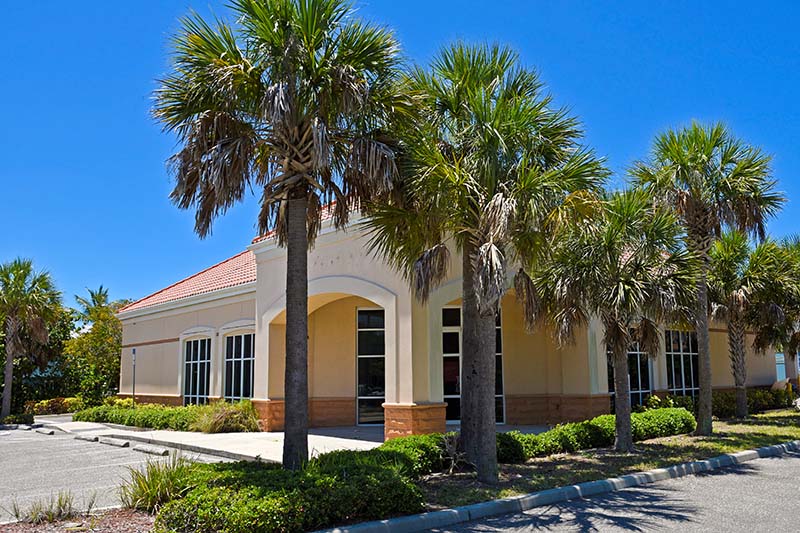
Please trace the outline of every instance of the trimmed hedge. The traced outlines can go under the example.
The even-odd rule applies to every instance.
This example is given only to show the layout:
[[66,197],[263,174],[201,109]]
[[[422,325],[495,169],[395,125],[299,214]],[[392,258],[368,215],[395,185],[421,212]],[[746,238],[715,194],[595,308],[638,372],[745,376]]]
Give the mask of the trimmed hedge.
[[0,418],[0,425],[4,425],[23,424],[29,425],[34,423],[34,416],[29,413],[25,413],[21,414],[13,414],[9,415],[4,418]]
[[135,407],[113,404],[89,408],[75,413],[72,419],[80,421],[117,424],[152,429],[170,429],[180,431],[219,432],[236,432],[259,431],[257,414],[251,402],[244,400],[234,404],[218,402],[203,406],[195,405],[180,407],[171,407],[155,404],[142,404]]
[[[772,409],[777,409],[791,407],[793,398],[791,394],[785,389],[773,390],[758,388],[747,388],[748,410],[750,414],[757,414]],[[712,397],[712,411],[715,416],[722,418],[733,418],[735,415],[736,400],[735,391],[714,391]]]
[[402,462],[402,454],[372,450],[331,452],[313,460],[300,472],[283,471],[272,465],[245,462],[228,464],[193,465],[194,473],[186,480],[190,489],[186,496],[168,503],[161,508],[156,519],[155,532],[225,531],[231,533],[249,533],[255,530],[272,531],[309,531],[342,523],[371,520],[424,511],[422,494],[404,468],[385,459],[394,457]]
[[[453,434],[433,434],[404,437],[391,440],[372,450],[356,451],[345,450],[326,453],[312,460],[299,472],[283,471],[279,465],[247,462],[220,464],[192,464],[187,467],[176,461],[174,468],[190,468],[189,473],[179,472],[172,476],[161,467],[151,482],[132,475],[128,501],[160,502],[154,530],[161,533],[179,533],[223,531],[227,533],[249,533],[253,531],[305,531],[331,527],[339,524],[380,519],[424,511],[424,497],[414,480],[422,476],[445,469],[454,458],[447,456],[446,438]],[[520,462],[530,457],[609,445],[614,441],[614,415],[604,415],[585,422],[560,425],[540,435],[528,435],[515,432],[497,434],[499,462]],[[638,440],[693,431],[695,418],[685,409],[655,409],[633,416],[634,436]],[[160,490],[162,478],[171,479],[170,494],[178,495],[164,503],[162,491],[152,495],[146,493]]]
[[[585,449],[613,446],[615,435],[615,415],[601,415],[590,420],[576,423],[561,424],[546,432],[537,435],[520,433],[515,431],[505,435],[518,441],[524,452],[524,459],[545,456],[561,453],[569,453]],[[640,441],[660,437],[689,433],[696,429],[696,421],[692,413],[682,408],[661,408],[632,414],[631,419],[634,441]],[[498,462],[521,462],[520,460],[512,461],[502,461],[498,452]]]
[[36,415],[63,414],[76,412],[85,408],[84,402],[80,398],[72,397],[59,397],[51,399],[38,401],[30,401],[25,403],[25,413]]

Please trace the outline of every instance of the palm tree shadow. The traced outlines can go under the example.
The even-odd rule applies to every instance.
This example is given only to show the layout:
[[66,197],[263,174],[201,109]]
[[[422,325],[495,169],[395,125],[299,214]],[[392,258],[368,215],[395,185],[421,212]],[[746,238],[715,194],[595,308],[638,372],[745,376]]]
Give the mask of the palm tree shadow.
[[[536,508],[523,513],[487,519],[475,527],[470,527],[469,531],[492,531],[510,529],[525,531],[556,528],[562,530],[587,532],[613,530],[631,531],[635,532],[656,529],[685,529],[696,522],[699,509],[689,502],[679,486],[661,483],[655,483],[582,499],[577,499],[545,507]],[[755,475],[759,469],[747,464],[707,472],[700,476]]]

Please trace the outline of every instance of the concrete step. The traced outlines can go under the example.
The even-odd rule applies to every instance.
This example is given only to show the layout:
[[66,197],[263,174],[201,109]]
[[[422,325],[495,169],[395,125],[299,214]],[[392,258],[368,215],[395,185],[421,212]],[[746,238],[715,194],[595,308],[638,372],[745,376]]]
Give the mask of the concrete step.
[[152,455],[163,456],[167,456],[169,453],[169,449],[167,448],[145,444],[140,444],[133,447],[132,449],[139,452]]
[[125,448],[130,446],[130,442],[126,440],[108,437],[99,437],[98,440],[99,443],[113,446]]

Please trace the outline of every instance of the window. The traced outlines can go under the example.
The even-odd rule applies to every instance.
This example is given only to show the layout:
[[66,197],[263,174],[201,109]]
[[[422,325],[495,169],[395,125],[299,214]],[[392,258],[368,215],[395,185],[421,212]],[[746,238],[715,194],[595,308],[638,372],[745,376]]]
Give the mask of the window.
[[[628,352],[628,374],[631,402],[632,405],[643,405],[651,394],[651,381],[650,358],[646,352],[641,351],[638,343],[633,343]],[[612,393],[611,404],[613,413],[614,403],[613,394],[615,390],[613,362],[613,355],[608,351],[608,384],[609,392]]]
[[254,348],[254,334],[245,334],[230,335],[225,337],[225,367],[224,372],[225,380],[224,399],[232,401],[236,401],[253,397],[254,363],[255,359]]
[[784,354],[780,353],[776,353],[775,357],[776,363],[776,377],[777,381],[781,381],[786,379],[786,367]]
[[678,396],[695,396],[699,390],[698,363],[698,347],[696,334],[692,332],[672,330],[665,330],[665,351],[667,371],[668,390],[670,394]]
[[384,414],[382,405],[385,401],[385,330],[384,311],[380,309],[358,309],[357,314],[357,414],[358,424],[382,424],[384,420]]
[[[443,392],[444,400],[447,404],[446,411],[446,421],[460,421],[460,395],[461,379],[460,370],[461,348],[461,307],[447,307],[442,309],[442,350],[443,372]],[[504,422],[504,406],[502,356],[502,341],[501,318],[499,312],[496,321],[495,350],[496,356],[495,395],[495,404],[496,420],[499,424]]]
[[206,404],[208,400],[211,359],[211,338],[203,338],[201,339],[190,340],[185,342],[184,373],[184,404]]

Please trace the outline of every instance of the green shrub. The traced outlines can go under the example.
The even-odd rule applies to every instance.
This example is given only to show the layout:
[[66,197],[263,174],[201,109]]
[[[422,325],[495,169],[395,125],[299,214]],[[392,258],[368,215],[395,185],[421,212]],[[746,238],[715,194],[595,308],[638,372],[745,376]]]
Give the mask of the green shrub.
[[115,407],[128,408],[133,408],[134,403],[132,398],[124,398],[113,396],[107,397],[103,400],[103,405]]
[[242,400],[236,403],[218,402],[203,406],[200,410],[195,420],[189,424],[189,430],[194,431],[208,433],[253,432],[261,431],[258,424],[258,415],[252,403],[248,400]]
[[518,430],[506,433],[497,433],[497,461],[500,463],[523,463],[527,458],[524,445],[524,438]]
[[250,532],[254,529],[268,531],[295,531],[312,530],[348,522],[369,520],[423,511],[423,496],[413,482],[396,468],[384,466],[377,462],[385,451],[346,451],[326,454],[312,461],[301,472],[289,472],[267,465],[252,463],[197,465],[191,479],[197,483],[186,495],[163,506],[157,516],[156,531],[183,532],[205,531]]
[[[749,414],[757,414],[767,410],[774,409],[785,408],[791,406],[792,396],[786,389],[772,390],[763,388],[748,388],[747,392],[748,408]],[[712,397],[712,411],[714,415],[720,418],[731,418],[735,416],[736,399],[735,391],[714,391]]]
[[24,424],[29,425],[34,423],[34,416],[29,413],[25,413],[21,414],[13,414],[9,415],[4,418],[0,419],[0,425],[5,425]]
[[80,398],[72,397],[59,397],[46,400],[25,402],[25,413],[36,415],[60,414],[71,413],[81,410],[85,407],[83,402]]
[[650,410],[632,415],[632,422],[633,436],[635,441],[647,440],[655,438],[689,433],[695,430],[696,426],[696,421],[693,415],[688,411],[682,408],[663,408],[661,409]]
[[218,402],[204,406],[192,405],[181,407],[171,407],[154,404],[143,404],[133,407],[129,400],[116,400],[115,402],[79,411],[72,418],[77,421],[108,423],[154,429],[169,429],[181,431],[197,431],[209,433],[253,431],[259,431],[258,416],[251,402],[246,400],[233,404]]
[[446,463],[444,448],[444,434],[427,434],[394,438],[383,443],[378,449],[385,451],[391,451],[403,455],[414,476],[419,476],[442,471]]

